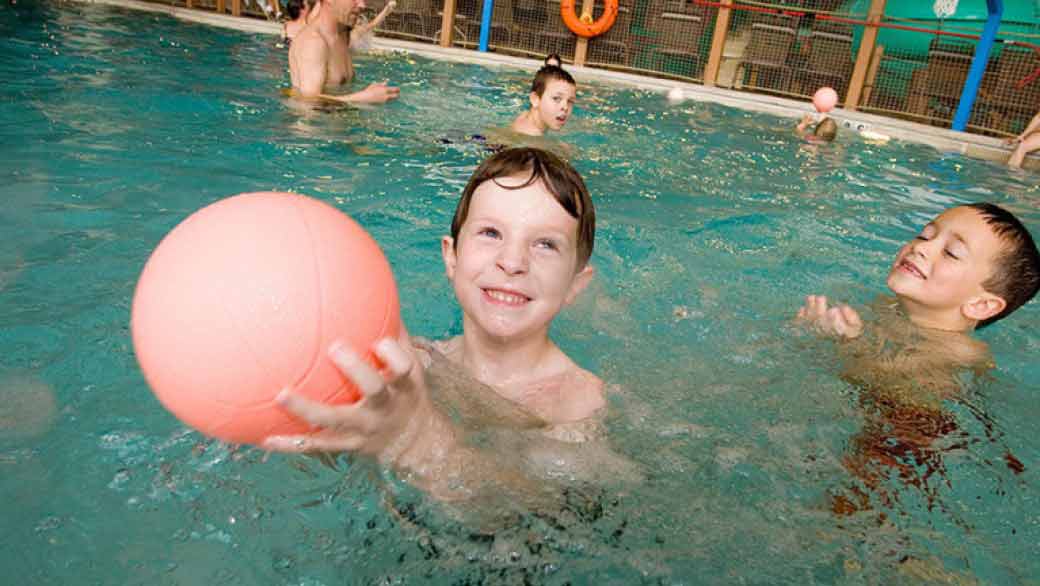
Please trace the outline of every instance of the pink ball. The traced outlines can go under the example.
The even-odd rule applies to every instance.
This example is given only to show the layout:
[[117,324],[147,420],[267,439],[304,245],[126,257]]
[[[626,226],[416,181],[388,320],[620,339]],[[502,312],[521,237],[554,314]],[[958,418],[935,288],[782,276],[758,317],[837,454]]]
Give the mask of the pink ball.
[[391,269],[379,246],[358,224],[330,205],[299,195],[267,192],[242,194],[213,203],[186,218],[160,242],[143,269],[133,299],[131,325],[135,353],[148,384],[162,404],[180,420],[203,433],[233,443],[259,444],[269,435],[306,434],[315,430],[276,405],[273,398],[286,386],[313,400],[334,404],[355,402],[360,395],[326,355],[332,341],[341,340],[375,364],[369,349],[378,338],[397,337],[401,330],[398,296]]
[[838,94],[832,87],[822,87],[814,93],[812,100],[817,112],[824,113],[832,111],[838,102]]

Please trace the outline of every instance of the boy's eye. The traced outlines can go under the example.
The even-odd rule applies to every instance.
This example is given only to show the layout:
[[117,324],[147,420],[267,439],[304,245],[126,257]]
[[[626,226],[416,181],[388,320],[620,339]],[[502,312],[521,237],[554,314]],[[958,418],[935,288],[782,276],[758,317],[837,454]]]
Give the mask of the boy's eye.
[[485,236],[495,238],[499,236],[500,234],[498,230],[494,228],[490,227],[486,227],[479,230],[477,234],[481,236]]
[[948,249],[944,249],[944,254],[949,257],[958,261],[960,257],[952,252]]
[[920,234],[913,239],[923,241],[927,241],[930,239],[924,236],[924,234]]
[[558,245],[554,241],[546,239],[541,239],[536,242],[536,247],[554,251],[559,249]]

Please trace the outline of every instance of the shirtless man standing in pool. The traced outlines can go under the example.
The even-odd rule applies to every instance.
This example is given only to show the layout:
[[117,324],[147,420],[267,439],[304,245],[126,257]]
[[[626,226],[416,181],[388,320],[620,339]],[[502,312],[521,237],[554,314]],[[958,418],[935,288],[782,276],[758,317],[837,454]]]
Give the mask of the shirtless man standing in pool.
[[361,10],[365,8],[365,0],[324,0],[322,9],[314,20],[298,33],[291,46],[288,56],[292,83],[296,95],[307,99],[322,98],[349,103],[384,103],[398,97],[400,89],[388,86],[386,81],[371,84],[363,90],[347,95],[331,95],[324,93],[325,86],[336,86],[348,83],[353,79],[354,71],[349,49],[349,29],[353,27]]

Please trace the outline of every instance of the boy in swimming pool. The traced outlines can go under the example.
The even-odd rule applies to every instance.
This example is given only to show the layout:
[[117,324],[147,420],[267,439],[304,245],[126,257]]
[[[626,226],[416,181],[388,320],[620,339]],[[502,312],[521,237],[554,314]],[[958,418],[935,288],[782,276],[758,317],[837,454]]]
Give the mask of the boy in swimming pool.
[[531,136],[542,136],[549,130],[557,131],[562,129],[571,115],[576,96],[576,83],[573,77],[561,67],[559,57],[551,54],[545,61],[545,65],[537,72],[533,80],[529,97],[530,109],[517,116],[509,128],[515,132]]
[[836,138],[837,130],[837,125],[835,121],[828,116],[824,116],[819,122],[815,122],[815,117],[811,114],[805,114],[799,123],[796,127],[796,133],[801,137],[812,142],[831,142]]
[[[600,437],[600,420],[606,404],[602,380],[574,363],[549,337],[550,323],[589,283],[595,271],[588,263],[594,243],[595,211],[583,180],[570,165],[548,152],[531,148],[515,148],[496,153],[476,169],[458,202],[450,233],[441,243],[444,266],[463,313],[463,335],[434,344],[407,337],[380,340],[372,349],[382,364],[380,369],[358,357],[366,348],[331,347],[328,355],[364,395],[356,405],[336,406],[318,404],[285,390],[278,401],[291,412],[323,430],[311,436],[270,438],[267,449],[296,452],[347,450],[368,455],[399,470],[440,498],[453,501],[470,495],[470,481],[513,475],[504,464],[466,446],[464,423],[515,428],[563,442],[584,443]],[[428,387],[424,372],[440,362],[452,365],[473,380],[467,396],[444,398],[458,390]],[[451,414],[441,404],[454,401]]]
[[944,398],[957,387],[956,374],[965,368],[981,372],[992,366],[987,346],[968,334],[1004,318],[1033,298],[1040,286],[1040,255],[1030,233],[1013,214],[992,203],[975,203],[951,208],[941,213],[897,253],[886,282],[896,298],[881,302],[871,336],[863,336],[868,331],[858,313],[847,305],[830,305],[826,297],[810,295],[796,317],[820,332],[852,343],[844,347],[847,376],[869,387],[906,390],[896,400],[919,400],[923,390],[933,402]]
[[[838,338],[843,378],[857,387],[864,427],[850,439],[841,463],[857,483],[830,494],[830,509],[839,516],[851,515],[878,507],[890,508],[898,503],[902,486],[919,492],[929,503],[949,512],[940,500],[942,486],[949,486],[942,455],[958,433],[958,418],[943,407],[945,402],[963,400],[971,374],[978,376],[994,366],[986,344],[970,336],[971,331],[1001,320],[1034,297],[1040,284],[1040,255],[1030,233],[1010,212],[987,202],[954,207],[941,213],[897,253],[886,281],[895,299],[883,299],[873,307],[875,315],[868,325],[847,305],[830,306],[824,296],[809,296],[797,318],[823,333]],[[1008,450],[1004,458],[1012,469],[1018,461]]]

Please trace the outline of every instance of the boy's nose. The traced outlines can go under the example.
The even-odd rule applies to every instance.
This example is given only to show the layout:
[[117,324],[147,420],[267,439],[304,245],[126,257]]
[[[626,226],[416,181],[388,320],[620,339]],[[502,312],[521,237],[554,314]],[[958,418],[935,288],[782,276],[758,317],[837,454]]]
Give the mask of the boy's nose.
[[911,253],[916,254],[926,259],[931,256],[932,249],[937,239],[931,239],[929,240],[914,240],[910,249]]
[[499,268],[508,275],[512,275],[521,274],[527,271],[528,265],[528,260],[526,247],[519,245],[507,245],[501,247],[496,263]]

